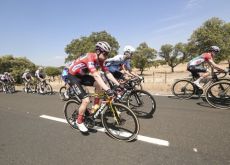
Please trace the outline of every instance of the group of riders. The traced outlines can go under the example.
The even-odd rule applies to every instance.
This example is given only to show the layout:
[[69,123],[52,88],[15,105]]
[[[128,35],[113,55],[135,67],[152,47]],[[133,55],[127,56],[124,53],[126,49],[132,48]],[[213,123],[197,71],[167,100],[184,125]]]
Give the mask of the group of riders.
[[[84,123],[84,115],[86,111],[87,107],[90,102],[89,96],[84,87],[82,86],[95,86],[95,92],[99,92],[102,90],[104,90],[108,96],[113,97],[116,93],[117,88],[123,90],[125,82],[131,78],[143,79],[138,75],[131,71],[131,60],[133,55],[135,51],[135,48],[129,45],[125,46],[123,53],[115,56],[109,59],[109,54],[112,48],[107,42],[103,41],[98,41],[95,46],[95,52],[82,55],[76,59],[69,65],[65,67],[62,73],[62,79],[68,84],[67,87],[73,86],[74,85],[77,90],[77,95],[81,100],[81,104],[79,108],[79,112],[76,123],[80,131],[87,132],[88,130]],[[197,80],[193,83],[200,88],[202,88],[199,83],[201,80],[209,75],[209,71],[201,64],[207,63],[213,68],[219,70],[217,71],[225,72],[225,70],[215,63],[213,59],[215,55],[216,55],[220,52],[220,48],[216,46],[211,46],[209,50],[201,55],[193,59],[188,63],[187,70],[191,72],[193,76],[197,77]],[[42,71],[43,67],[39,67],[35,74],[35,76],[40,82],[44,81],[44,75]],[[22,77],[25,83],[25,85],[31,81],[32,77],[30,71],[27,69]],[[94,106],[100,104],[100,99],[96,97],[94,99]],[[107,80],[111,82],[112,86],[107,84],[102,76],[101,71],[107,79]],[[4,75],[6,78],[7,73],[1,76],[1,81],[6,82]],[[67,93],[65,93],[65,97],[68,97]],[[199,73],[203,73],[201,77]]]
[[[124,53],[120,55],[117,55],[109,59],[109,54],[111,50],[110,46],[106,41],[101,41],[96,43],[95,48],[95,53],[87,53],[81,56],[75,60],[67,67],[63,70],[62,77],[65,82],[71,85],[75,85],[77,88],[78,94],[77,92],[78,97],[82,100],[81,104],[79,108],[79,113],[77,119],[77,125],[81,132],[87,132],[88,130],[84,123],[84,114],[90,101],[87,93],[82,85],[89,86],[94,86],[97,93],[102,89],[106,92],[109,97],[115,95],[116,86],[123,90],[124,84],[129,78],[135,77],[141,79],[143,78],[132,72],[130,64],[133,54],[135,51],[134,47],[128,45],[124,47]],[[211,46],[209,50],[198,57],[191,60],[188,64],[187,70],[191,72],[197,79],[194,83],[200,88],[202,88],[199,83],[201,80],[209,75],[209,71],[201,64],[208,63],[212,68],[216,69],[221,72],[225,72],[226,71],[216,64],[213,59],[215,55],[220,52],[220,48],[216,46]],[[102,76],[98,70],[99,67],[106,76],[108,81],[112,81],[113,87],[106,84]],[[99,99],[95,97],[94,104],[95,105],[99,104]],[[200,72],[205,73],[200,76]]]
[[[35,80],[38,82],[34,91],[35,93],[38,90],[39,93],[43,93],[41,86],[40,88],[41,84],[45,81],[46,74],[45,76],[44,68],[42,67],[40,67],[36,70],[35,75],[33,78],[32,74],[29,69],[26,69],[24,73],[22,75],[22,77],[21,77],[25,86],[24,89],[25,92],[28,92],[29,88],[28,90],[29,83],[30,84]],[[6,72],[3,73],[5,74],[0,75],[0,83],[2,84],[2,88],[3,92],[8,93],[7,85],[10,84],[14,84],[15,82],[14,78],[13,77],[10,73]],[[34,78],[35,76],[35,79]]]

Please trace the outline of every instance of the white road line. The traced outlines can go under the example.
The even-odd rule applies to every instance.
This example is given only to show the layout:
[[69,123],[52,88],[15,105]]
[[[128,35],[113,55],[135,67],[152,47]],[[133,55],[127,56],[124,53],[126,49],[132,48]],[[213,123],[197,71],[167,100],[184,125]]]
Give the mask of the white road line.
[[[137,141],[138,140],[145,142],[154,144],[164,146],[169,147],[170,143],[168,141],[160,139],[154,138],[149,137],[141,135],[138,135],[137,137]],[[51,116],[45,115],[41,115],[40,117],[42,118],[51,120],[64,123],[66,123],[68,122],[64,119]],[[96,130],[101,132],[105,132],[105,129],[100,127],[94,127],[95,130],[96,128]]]

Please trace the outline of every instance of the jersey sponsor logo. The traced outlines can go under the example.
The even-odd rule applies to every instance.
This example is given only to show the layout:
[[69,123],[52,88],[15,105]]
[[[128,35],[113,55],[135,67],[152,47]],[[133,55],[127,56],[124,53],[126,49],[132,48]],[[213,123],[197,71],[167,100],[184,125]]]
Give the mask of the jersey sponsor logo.
[[88,68],[94,68],[95,66],[94,62],[88,62]]
[[81,63],[79,64],[78,64],[72,67],[74,68],[70,69],[74,72],[78,69],[84,67],[86,65],[82,63]]

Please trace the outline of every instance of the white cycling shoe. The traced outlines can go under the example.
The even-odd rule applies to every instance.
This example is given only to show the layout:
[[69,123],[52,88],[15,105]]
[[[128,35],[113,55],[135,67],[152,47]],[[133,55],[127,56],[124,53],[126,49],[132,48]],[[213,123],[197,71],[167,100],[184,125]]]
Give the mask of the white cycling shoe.
[[76,123],[78,127],[81,132],[88,132],[88,129],[85,125],[83,121],[81,124],[80,124],[76,122]]

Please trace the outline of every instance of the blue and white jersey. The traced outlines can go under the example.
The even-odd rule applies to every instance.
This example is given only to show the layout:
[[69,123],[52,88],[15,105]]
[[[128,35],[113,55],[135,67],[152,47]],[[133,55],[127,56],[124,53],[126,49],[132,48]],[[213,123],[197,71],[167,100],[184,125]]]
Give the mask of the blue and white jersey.
[[[120,67],[124,64],[125,64],[129,61],[127,60],[125,60],[125,56],[123,55],[117,55],[113,57],[106,60],[105,62],[106,68],[107,66],[110,72],[120,71]],[[130,67],[130,64],[129,65]]]
[[64,68],[62,72],[61,76],[67,76],[68,74],[68,69],[66,68]]

